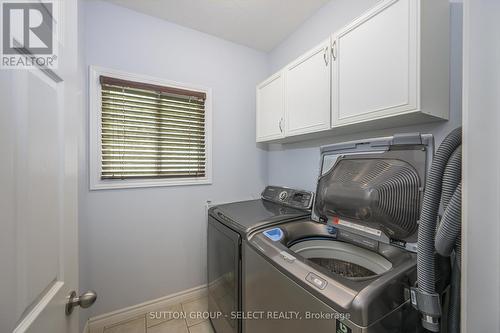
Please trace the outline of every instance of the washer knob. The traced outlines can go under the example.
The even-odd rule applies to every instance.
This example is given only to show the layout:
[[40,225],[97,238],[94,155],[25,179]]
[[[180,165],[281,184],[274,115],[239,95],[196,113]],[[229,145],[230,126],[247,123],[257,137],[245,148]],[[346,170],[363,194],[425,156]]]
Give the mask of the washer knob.
[[279,199],[280,201],[284,201],[288,196],[287,192],[285,191],[283,191],[279,193]]

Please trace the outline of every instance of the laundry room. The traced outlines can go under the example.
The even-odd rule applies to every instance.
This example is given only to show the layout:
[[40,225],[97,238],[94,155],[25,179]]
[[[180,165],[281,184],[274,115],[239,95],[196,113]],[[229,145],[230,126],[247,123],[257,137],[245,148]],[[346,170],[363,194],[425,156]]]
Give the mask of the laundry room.
[[500,79],[500,2],[487,0],[0,0],[1,12],[0,126],[2,162],[0,257],[0,333],[347,333],[500,332],[500,238],[499,203]]

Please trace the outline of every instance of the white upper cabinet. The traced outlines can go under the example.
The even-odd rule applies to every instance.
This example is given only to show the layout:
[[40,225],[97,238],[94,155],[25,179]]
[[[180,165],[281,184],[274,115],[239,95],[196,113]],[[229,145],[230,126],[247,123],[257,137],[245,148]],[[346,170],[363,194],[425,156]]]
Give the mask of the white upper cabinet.
[[449,0],[383,0],[343,28],[332,34],[330,39],[313,48],[262,83],[257,86],[257,141],[269,141],[290,142],[317,136],[321,133],[343,134],[369,130],[416,124],[449,119]]
[[[448,67],[449,59],[449,13],[448,0],[385,0],[333,35],[332,40],[333,71],[332,78],[332,127],[337,127],[374,120],[384,123],[385,127],[414,123],[425,120],[448,119],[449,109],[448,101],[449,97]],[[412,113],[413,117],[401,116]]]
[[285,112],[284,107],[284,80],[282,72],[278,72],[257,86],[256,93],[256,136],[257,142],[279,139],[284,137],[284,116]]
[[330,88],[331,72],[330,39],[328,39],[299,58],[284,68],[285,88],[285,132],[286,136],[290,136],[326,130],[330,128]]

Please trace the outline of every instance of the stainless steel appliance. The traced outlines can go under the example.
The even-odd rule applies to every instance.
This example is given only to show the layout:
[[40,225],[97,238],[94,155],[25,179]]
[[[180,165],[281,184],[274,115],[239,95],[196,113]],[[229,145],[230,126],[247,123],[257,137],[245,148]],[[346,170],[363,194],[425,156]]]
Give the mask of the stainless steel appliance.
[[244,247],[243,311],[250,313],[265,313],[261,317],[244,320],[243,333],[283,332],[354,333],[421,332],[420,321],[410,302],[410,290],[416,282],[416,259],[418,222],[426,175],[433,154],[433,139],[431,135],[409,134],[333,145],[321,148],[321,164],[313,212],[310,218],[287,222],[251,233]]
[[312,192],[303,191],[280,187],[268,186],[262,193],[261,199],[237,202],[216,206],[209,209],[208,228],[208,299],[209,312],[212,314],[211,321],[217,333],[232,333],[241,332],[241,288],[242,284],[241,277],[242,258],[241,249],[243,243],[249,233],[263,227],[275,225],[282,222],[300,219],[310,214],[310,210],[314,196]]

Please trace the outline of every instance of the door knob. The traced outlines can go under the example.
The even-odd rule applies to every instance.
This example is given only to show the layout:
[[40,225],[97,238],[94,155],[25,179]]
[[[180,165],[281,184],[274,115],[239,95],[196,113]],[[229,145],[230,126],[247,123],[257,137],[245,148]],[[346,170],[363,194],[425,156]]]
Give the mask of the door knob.
[[72,313],[74,308],[74,307],[79,306],[83,308],[87,308],[91,306],[96,300],[97,296],[96,292],[92,291],[88,291],[84,293],[79,296],[77,296],[75,291],[72,291],[69,296],[68,303],[67,301],[66,308],[66,314],[68,315]]

